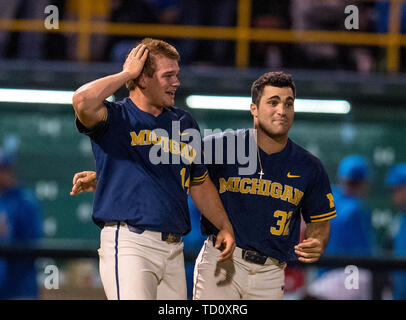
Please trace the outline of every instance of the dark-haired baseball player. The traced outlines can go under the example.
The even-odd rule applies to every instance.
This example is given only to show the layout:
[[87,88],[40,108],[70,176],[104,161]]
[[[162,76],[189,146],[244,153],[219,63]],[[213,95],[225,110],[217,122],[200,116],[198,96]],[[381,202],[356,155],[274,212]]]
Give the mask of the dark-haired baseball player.
[[[231,255],[235,246],[233,231],[215,188],[209,177],[205,166],[194,161],[198,150],[183,148],[176,137],[188,129],[200,130],[197,123],[188,113],[173,106],[175,93],[180,84],[178,78],[179,68],[178,63],[179,55],[176,49],[164,41],[146,38],[129,53],[123,67],[123,71],[86,84],[76,91],[73,98],[73,105],[76,115],[76,125],[79,131],[90,137],[95,158],[98,181],[93,210],[93,220],[101,229],[99,256],[101,280],[108,299],[187,299],[182,237],[190,231],[190,218],[187,201],[189,192],[196,205],[207,218],[221,230],[216,247],[224,246],[218,260],[228,259]],[[152,149],[157,145],[161,145],[160,156],[169,155],[172,160],[176,155],[183,160],[155,163],[151,157]],[[109,102],[105,100],[125,84],[129,91],[129,97],[117,102]],[[177,123],[177,130],[173,131],[173,123]]]
[[[288,133],[294,119],[295,85],[290,75],[282,72],[271,72],[263,75],[254,82],[251,89],[252,102],[251,111],[257,136],[250,134],[251,128],[233,132],[235,139],[245,139],[247,145],[251,143],[257,145],[257,172],[247,176],[239,175],[238,165],[209,165],[209,174],[219,191],[221,199],[234,229],[237,247],[234,252],[232,261],[217,262],[214,244],[218,230],[202,216],[202,233],[209,235],[196,261],[194,279],[194,299],[283,299],[284,271],[287,261],[297,260],[308,263],[317,261],[326,247],[329,236],[329,219],[336,217],[336,212],[328,176],[320,160],[288,138]],[[226,134],[208,136],[204,140],[212,140],[212,146],[218,140],[223,141],[223,153],[227,154]],[[304,240],[299,244],[301,216],[306,223]]]

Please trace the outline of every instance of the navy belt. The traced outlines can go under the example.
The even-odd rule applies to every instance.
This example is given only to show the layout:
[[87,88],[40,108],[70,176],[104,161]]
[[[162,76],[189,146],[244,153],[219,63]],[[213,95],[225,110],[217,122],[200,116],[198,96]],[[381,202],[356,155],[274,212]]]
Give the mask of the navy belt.
[[[182,234],[172,233],[161,232],[161,240],[170,243],[178,243],[182,241]],[[127,224],[129,230],[138,234],[141,234],[146,230],[144,229],[132,226]]]
[[[276,259],[263,255],[256,251],[252,250],[242,249],[242,259],[244,259],[246,261],[261,265],[264,265],[266,262],[268,258],[280,264]],[[215,246],[216,240],[216,235],[212,235],[213,245],[214,246]]]
[[[182,241],[182,234],[174,233],[159,232],[161,233],[161,240],[170,243],[178,243]],[[127,225],[128,229],[132,232],[134,232],[138,234],[142,234],[146,229],[143,229],[138,227],[132,226],[124,222],[120,222],[120,225]],[[110,222],[103,224],[106,226],[116,226],[118,222]]]
[[253,250],[250,250],[242,249],[242,258],[245,260],[256,264],[263,265],[265,264],[268,257],[261,254]]

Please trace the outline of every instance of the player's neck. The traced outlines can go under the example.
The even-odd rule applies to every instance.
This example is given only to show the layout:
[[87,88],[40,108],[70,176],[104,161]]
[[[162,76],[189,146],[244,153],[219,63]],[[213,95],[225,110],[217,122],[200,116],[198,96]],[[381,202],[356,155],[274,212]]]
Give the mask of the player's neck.
[[283,150],[285,147],[288,141],[288,136],[276,137],[271,137],[269,136],[261,130],[257,128],[257,143],[260,149],[262,149],[265,153],[270,154],[277,153]]
[[156,117],[156,116],[160,115],[163,111],[163,108],[152,105],[146,97],[145,95],[141,94],[136,89],[131,92],[130,93],[130,98],[135,105],[141,110],[147,113],[149,113]]

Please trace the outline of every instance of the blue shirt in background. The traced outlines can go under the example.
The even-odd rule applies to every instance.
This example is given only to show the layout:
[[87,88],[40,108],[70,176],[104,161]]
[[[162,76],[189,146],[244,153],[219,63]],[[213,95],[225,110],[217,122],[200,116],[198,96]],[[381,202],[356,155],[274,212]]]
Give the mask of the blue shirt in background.
[[[37,200],[32,192],[19,187],[15,187],[7,190],[0,195],[0,244],[15,244],[37,239],[43,236],[42,220],[40,208]],[[0,299],[37,299],[38,295],[37,276],[33,258],[28,257],[24,258],[0,258]]]
[[337,212],[337,216],[330,224],[330,239],[324,254],[329,255],[354,256],[364,257],[372,255],[373,251],[373,235],[370,212],[364,206],[361,199],[353,196],[346,195],[341,188],[334,186],[332,189]]
[[[400,214],[400,220],[399,229],[394,238],[394,255],[398,257],[406,257],[406,212]],[[406,300],[406,272],[397,271],[393,273],[393,299],[398,300]]]

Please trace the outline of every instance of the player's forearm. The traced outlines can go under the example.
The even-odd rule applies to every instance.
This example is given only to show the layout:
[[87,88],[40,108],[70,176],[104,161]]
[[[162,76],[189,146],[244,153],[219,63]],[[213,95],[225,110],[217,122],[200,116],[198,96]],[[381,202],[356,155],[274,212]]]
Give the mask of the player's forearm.
[[220,199],[217,189],[208,177],[202,184],[196,185],[192,185],[190,189],[191,198],[198,209],[216,228],[220,230],[224,229],[228,231],[233,234],[233,229],[223,206]]
[[130,80],[130,76],[128,72],[123,71],[116,74],[104,77],[88,83],[79,88],[75,93],[73,97],[73,105],[77,113],[86,112],[97,112],[97,109],[103,105],[103,101],[113,94],[129,80]]
[[329,240],[330,232],[330,222],[328,221],[323,221],[321,222],[317,222],[309,223],[306,225],[305,234],[305,239],[312,238],[318,239],[322,245],[323,252],[327,246]]

